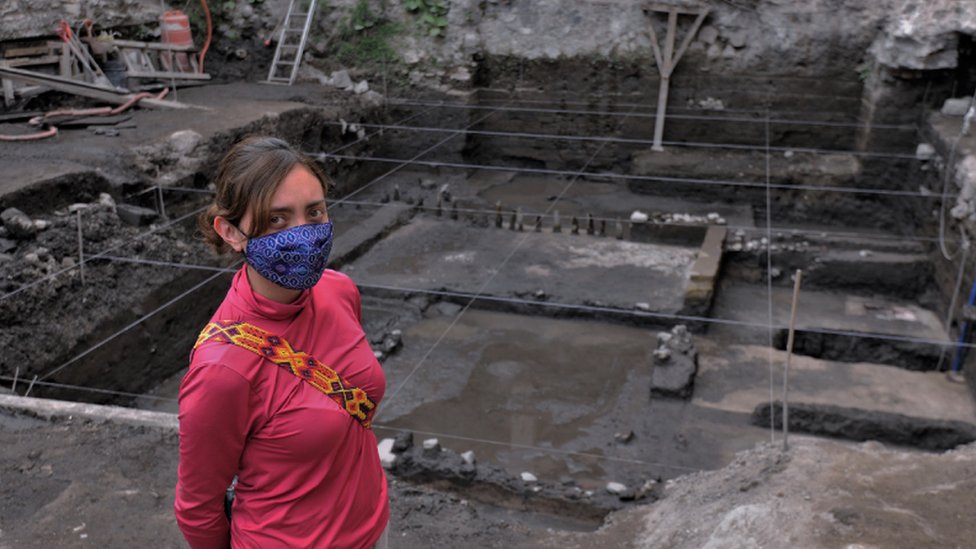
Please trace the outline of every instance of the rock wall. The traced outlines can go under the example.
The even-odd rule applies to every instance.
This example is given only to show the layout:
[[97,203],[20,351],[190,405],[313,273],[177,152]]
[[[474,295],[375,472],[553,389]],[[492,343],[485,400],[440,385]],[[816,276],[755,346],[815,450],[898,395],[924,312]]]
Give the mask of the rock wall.
[[93,19],[101,27],[129,26],[157,22],[162,11],[158,0],[5,0],[0,3],[0,41],[51,36],[56,34],[59,21],[63,19],[75,26],[85,18]]

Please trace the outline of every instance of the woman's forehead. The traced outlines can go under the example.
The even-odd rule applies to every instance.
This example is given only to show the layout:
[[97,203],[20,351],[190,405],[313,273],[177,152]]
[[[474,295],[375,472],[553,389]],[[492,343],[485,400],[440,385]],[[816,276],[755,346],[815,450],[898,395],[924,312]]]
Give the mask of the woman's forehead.
[[291,209],[296,206],[304,207],[325,200],[325,194],[323,186],[319,179],[306,167],[302,165],[296,165],[286,176],[277,187],[271,199],[270,209],[274,210],[281,209]]

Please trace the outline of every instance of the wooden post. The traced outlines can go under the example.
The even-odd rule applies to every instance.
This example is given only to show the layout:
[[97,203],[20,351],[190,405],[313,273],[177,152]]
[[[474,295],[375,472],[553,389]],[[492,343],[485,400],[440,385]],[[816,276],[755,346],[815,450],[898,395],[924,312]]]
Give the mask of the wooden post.
[[654,13],[668,13],[667,31],[663,53],[658,44],[658,39],[653,23],[649,26],[652,46],[660,77],[653,143],[652,150],[657,151],[664,151],[662,144],[671,74],[693,39],[709,11],[706,7],[695,12],[683,11],[682,13],[697,14],[697,18],[676,53],[674,49],[679,9],[672,6],[668,7],[662,6],[653,8]]
[[798,269],[795,274],[794,287],[786,353],[787,353],[783,379],[783,450],[787,452],[788,448],[788,381],[792,352],[794,343],[795,325],[798,303],[798,299],[802,276],[802,270]]

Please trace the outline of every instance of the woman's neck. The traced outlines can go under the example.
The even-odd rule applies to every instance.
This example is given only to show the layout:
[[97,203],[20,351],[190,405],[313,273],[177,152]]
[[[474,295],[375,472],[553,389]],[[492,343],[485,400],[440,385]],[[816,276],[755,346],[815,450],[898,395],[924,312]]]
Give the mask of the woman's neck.
[[275,284],[262,276],[248,264],[246,270],[249,283],[254,292],[270,300],[284,304],[289,304],[298,299],[303,290],[296,290],[284,288]]

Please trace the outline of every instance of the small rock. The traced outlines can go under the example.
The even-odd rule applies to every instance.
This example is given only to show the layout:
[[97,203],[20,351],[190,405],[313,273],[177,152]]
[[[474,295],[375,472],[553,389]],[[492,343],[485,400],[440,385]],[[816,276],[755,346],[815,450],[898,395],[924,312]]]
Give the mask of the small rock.
[[630,431],[622,432],[615,433],[614,438],[616,442],[625,444],[630,442],[634,437],[634,433],[631,429]]
[[12,251],[17,248],[17,244],[13,241],[8,239],[0,238],[0,253],[7,253]]
[[125,203],[116,205],[116,212],[119,218],[124,222],[133,226],[147,226],[159,216],[155,210]]
[[389,470],[393,468],[397,459],[397,455],[393,453],[393,447],[395,442],[393,438],[384,438],[378,445],[378,452],[383,468]]
[[668,343],[673,337],[670,332],[657,332],[657,343],[659,347],[664,345]]
[[406,431],[401,431],[395,436],[392,451],[399,453],[409,450],[413,445],[413,433]]
[[643,311],[650,311],[651,307],[649,303],[645,302],[638,302],[634,304],[635,309],[637,309]]
[[965,115],[969,108],[971,102],[970,98],[951,98],[946,99],[941,110],[941,114],[948,116],[961,116]]
[[41,219],[34,219],[33,222],[34,226],[37,231],[42,231],[47,229],[52,225],[49,221]]
[[442,198],[444,202],[451,202],[452,198],[449,188],[449,184],[446,183],[441,186],[439,190],[439,194]]
[[79,211],[84,211],[90,208],[90,205],[86,203],[75,203],[68,206],[68,212],[73,214]]
[[69,256],[67,256],[62,259],[61,264],[62,268],[72,268],[76,266],[76,262],[75,259]]
[[428,178],[424,178],[420,180],[420,185],[421,189],[426,190],[430,190],[437,186],[437,184],[435,180]]
[[732,33],[727,37],[730,45],[735,48],[742,48],[746,46],[747,40],[747,34],[744,30],[740,30]]
[[385,335],[381,344],[381,348],[382,352],[388,355],[397,350],[402,344],[402,332],[399,330],[393,330],[393,331]]
[[653,353],[654,360],[659,363],[663,363],[668,361],[671,357],[671,351],[666,348],[657,348]]
[[935,148],[931,144],[925,143],[921,143],[917,146],[915,155],[917,159],[922,161],[929,160],[933,158],[935,154]]
[[698,34],[698,40],[706,44],[710,45],[715,43],[718,38],[719,34],[717,30],[713,26],[707,25],[701,28]]
[[626,485],[616,482],[609,482],[606,486],[606,491],[614,495],[619,495],[624,493],[627,489]]
[[473,451],[469,450],[464,452],[460,455],[461,459],[468,465],[475,465],[475,455]]
[[630,221],[633,223],[644,223],[649,220],[649,216],[645,213],[638,210],[635,210],[630,216]]
[[40,265],[41,262],[38,253],[31,252],[24,255],[24,262],[34,265]]
[[116,207],[116,202],[113,197],[109,194],[104,192],[99,194],[97,203],[101,206],[113,209]]
[[421,58],[421,52],[417,50],[413,49],[409,49],[404,51],[402,55],[402,59],[406,65],[414,65],[420,62]]
[[[173,157],[178,158],[190,155],[203,138],[201,134],[193,130],[180,130],[170,135],[168,141],[168,147],[171,152]],[[99,202],[103,201],[100,194]],[[104,196],[106,193],[102,193]]]
[[735,47],[734,49],[731,45],[727,45],[722,51],[722,58],[734,58],[736,55]]
[[384,104],[384,96],[376,91],[370,90],[361,95],[361,99],[362,103],[368,106],[378,107]]
[[521,475],[521,480],[524,482],[529,483],[533,483],[538,481],[537,477],[531,473],[529,472],[522,472]]
[[699,101],[698,104],[700,108],[708,110],[724,110],[725,108],[724,102],[722,100],[710,97],[706,97],[705,99]]
[[331,73],[330,78],[333,86],[340,89],[348,89],[353,87],[353,83],[347,70],[341,70],[339,71],[335,71]]
[[461,311],[462,307],[459,305],[451,302],[441,301],[429,308],[428,311],[433,311],[433,313],[451,317],[455,316]]
[[356,94],[363,94],[370,90],[367,80],[362,80],[354,85],[352,91]]
[[440,451],[439,439],[435,438],[432,438],[423,440],[422,446],[425,451]]
[[794,156],[794,152],[792,150],[788,150],[783,153],[784,158],[791,158]]
[[378,360],[382,360],[385,358],[385,354],[381,351],[379,350],[375,350],[373,351],[374,357]]
[[533,293],[533,297],[538,300],[545,300],[547,296],[546,292],[542,289],[538,289]]
[[9,235],[15,239],[25,239],[30,238],[35,234],[37,230],[32,219],[19,209],[10,207],[0,213],[0,218]]
[[869,257],[873,253],[869,250],[863,249],[865,250],[860,250],[858,253],[860,257],[864,258]]
[[722,47],[717,43],[715,43],[710,45],[706,51],[706,57],[710,59],[714,59],[720,57],[722,54]]
[[781,277],[782,273],[781,269],[775,267],[771,267],[769,274],[772,279],[777,279]]
[[461,66],[456,68],[447,75],[452,80],[460,82],[467,82],[471,80],[472,76],[468,68],[464,66]]

